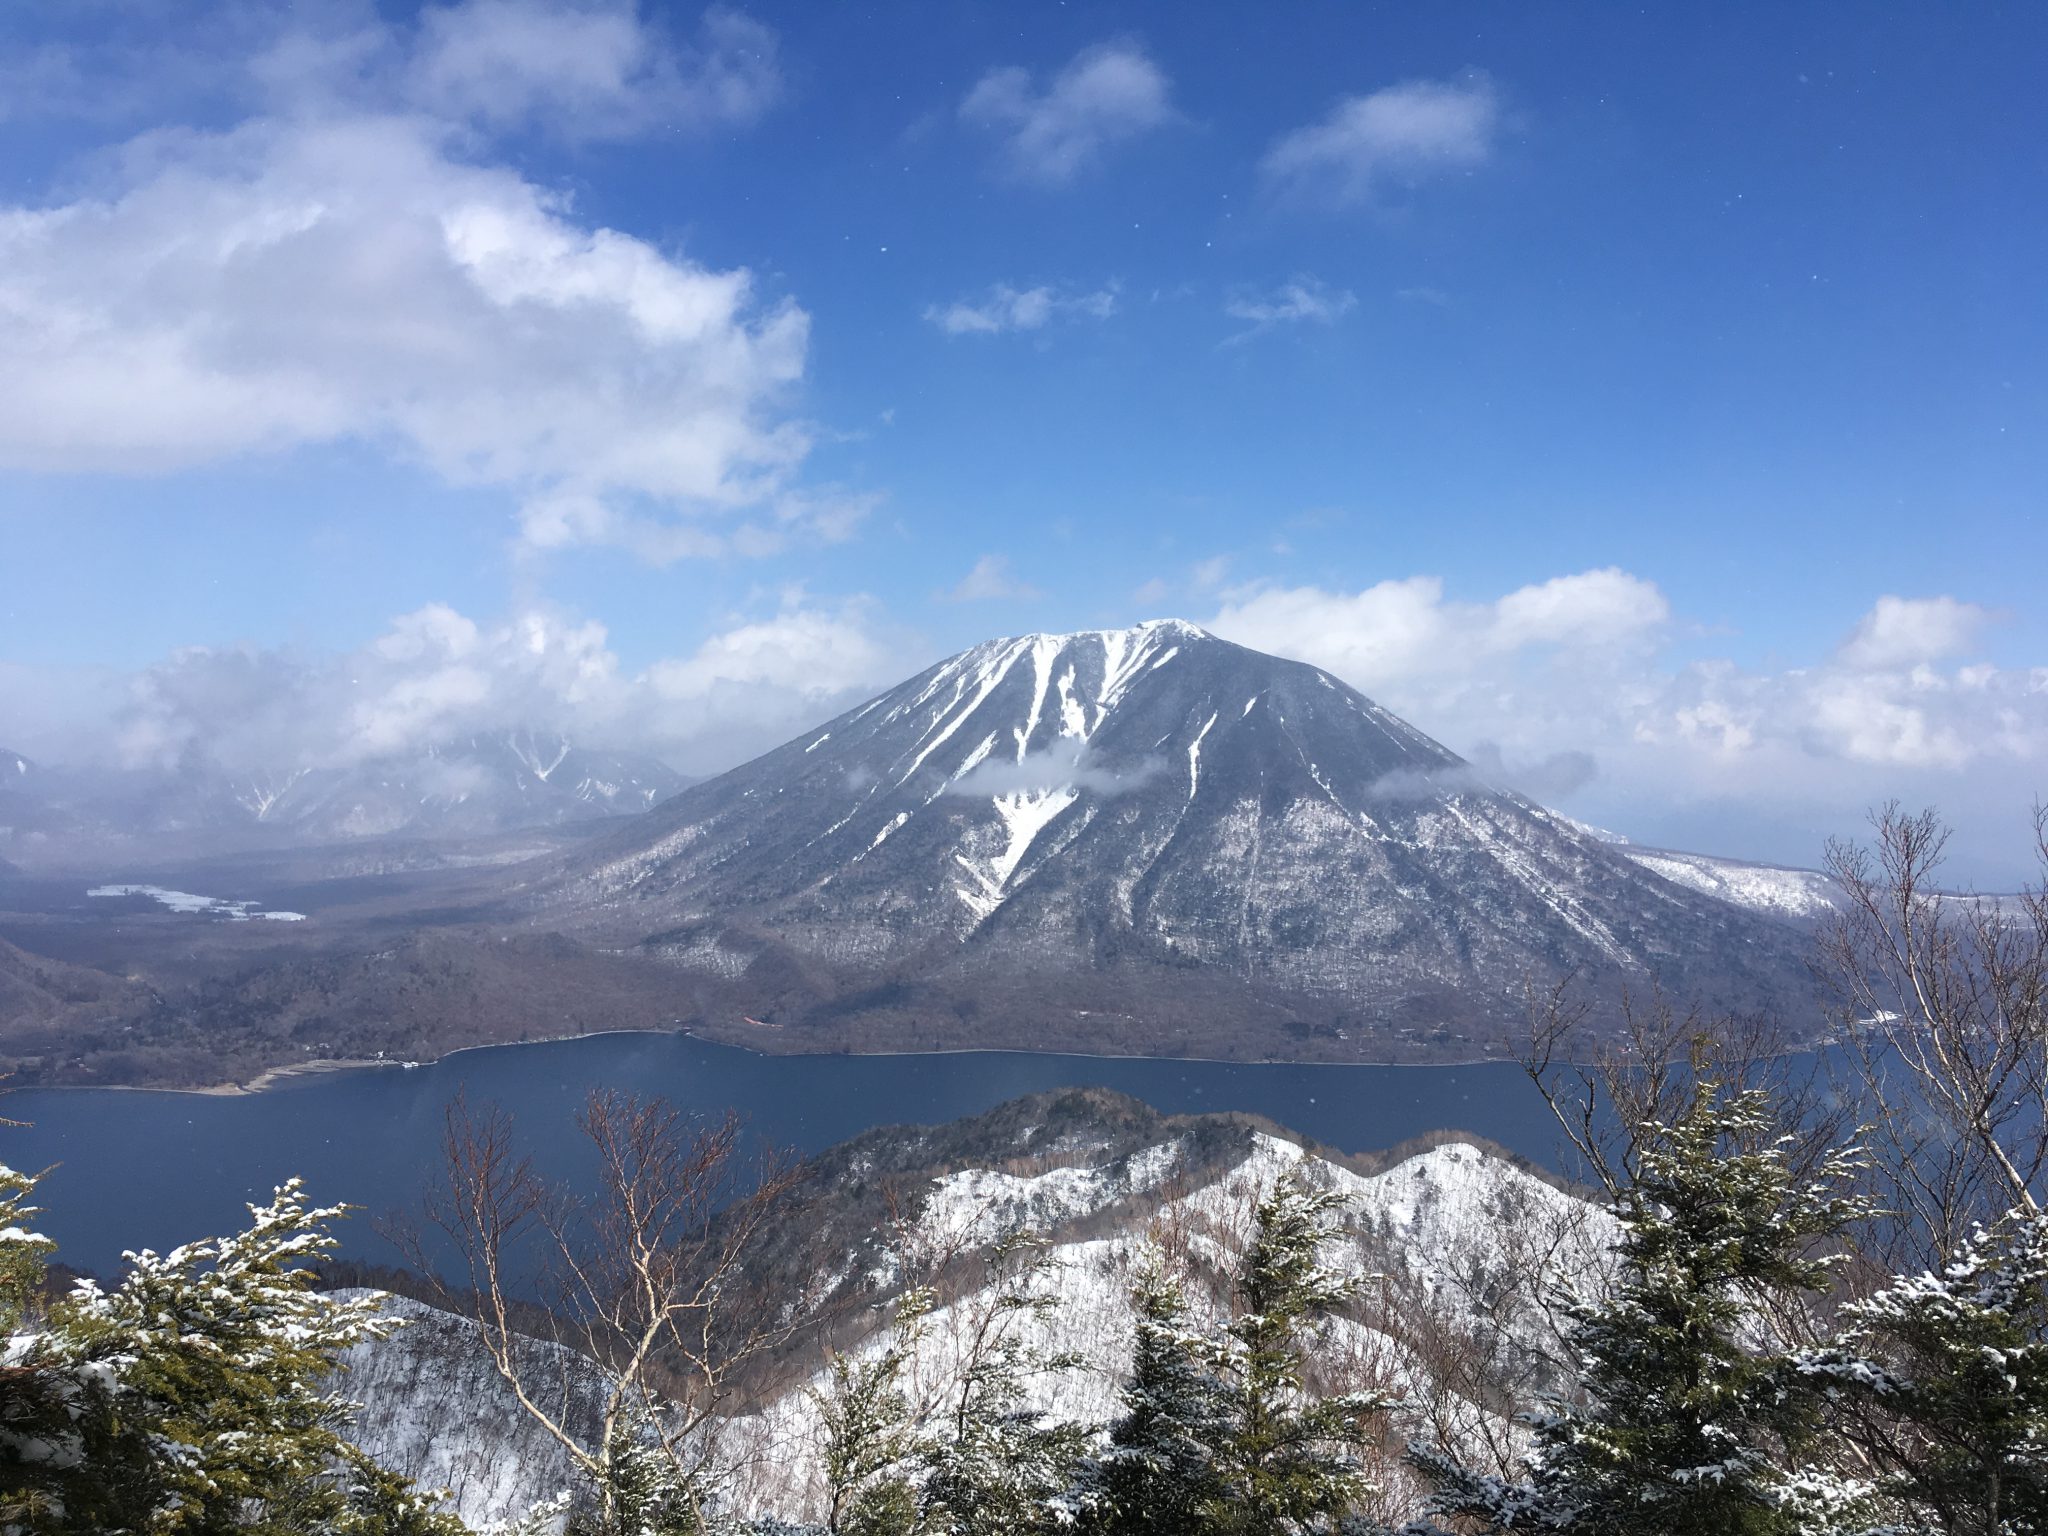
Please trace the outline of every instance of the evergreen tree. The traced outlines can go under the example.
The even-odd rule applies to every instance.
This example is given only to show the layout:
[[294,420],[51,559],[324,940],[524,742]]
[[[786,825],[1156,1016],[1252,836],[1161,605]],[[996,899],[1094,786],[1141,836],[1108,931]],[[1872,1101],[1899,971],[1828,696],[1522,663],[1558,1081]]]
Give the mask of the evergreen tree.
[[647,1410],[626,1411],[615,1419],[594,1506],[576,1511],[565,1523],[563,1536],[700,1536],[705,1527],[699,1512],[702,1501],[685,1468],[665,1452]]
[[996,1278],[995,1295],[969,1342],[949,1411],[939,1437],[925,1446],[920,1527],[945,1536],[1019,1536],[1066,1525],[1077,1465],[1088,1441],[1082,1426],[1047,1422],[1046,1415],[1024,1407],[1025,1385],[1031,1378],[1078,1367],[1077,1358],[1045,1350],[1036,1339],[1037,1323],[1058,1304],[1044,1285],[1053,1262],[1046,1238],[1023,1230],[999,1241],[991,1251],[990,1268]]
[[838,1353],[831,1362],[832,1388],[811,1394],[826,1427],[824,1469],[828,1503],[825,1529],[832,1536],[909,1536],[917,1521],[917,1492],[907,1472],[917,1445],[912,1409],[902,1386],[902,1375],[921,1337],[923,1322],[936,1300],[928,1288],[908,1290],[898,1301],[889,1342],[881,1352],[869,1358]]
[[1469,1473],[1439,1453],[1412,1447],[1411,1459],[1439,1485],[1431,1509],[1505,1531],[1566,1531],[1593,1536],[1772,1536],[1800,1529],[1802,1491],[1786,1473],[1787,1452],[1806,1440],[1815,1427],[1820,1394],[1792,1361],[1757,1344],[1753,1304],[1771,1294],[1791,1299],[1822,1289],[1833,1258],[1813,1253],[1862,1213],[1861,1205],[1838,1192],[1858,1163],[1849,1153],[1832,1153],[1811,1183],[1795,1183],[1785,1164],[1785,1141],[1770,1141],[1764,1095],[1747,1092],[1724,1102],[1714,1084],[1703,1084],[1675,1125],[1648,1127],[1636,1177],[1617,1197],[1619,1271],[1608,1300],[1571,1309],[1584,1400],[1537,1422],[1527,1481],[1513,1483]]
[[65,1507],[69,1493],[82,1481],[80,1427],[73,1412],[81,1406],[79,1389],[49,1356],[31,1330],[53,1243],[29,1225],[39,1212],[30,1202],[37,1179],[0,1164],[0,1530],[23,1528],[48,1521]]
[[1211,1529],[1213,1517],[1224,1501],[1224,1488],[1216,1457],[1232,1426],[1228,1390],[1216,1371],[1213,1347],[1188,1329],[1186,1298],[1155,1255],[1140,1272],[1132,1293],[1137,1319],[1130,1379],[1123,1392],[1124,1411],[1111,1427],[1106,1450],[1084,1469],[1080,1499],[1083,1529],[1109,1536],[1197,1536]]
[[[1898,1279],[1870,1299],[1843,1308],[1850,1325],[1833,1347],[1804,1356],[1800,1368],[1835,1392],[1848,1437],[1878,1471],[1868,1485],[1875,1511],[1868,1521],[1837,1520],[1838,1529],[1876,1528],[1939,1531],[1955,1536],[2040,1536],[2048,1531],[2048,1217],[2016,1210],[1994,1231],[1977,1231],[1942,1272]],[[1814,1472],[1816,1484],[1830,1481],[1824,1471]]]
[[59,1381],[70,1428],[39,1448],[41,1460],[65,1474],[59,1493],[20,1527],[28,1532],[122,1532],[145,1536],[242,1531],[265,1533],[332,1532],[345,1536],[447,1536],[462,1529],[403,1479],[376,1467],[343,1437],[353,1407],[327,1390],[342,1349],[393,1331],[374,1297],[345,1302],[313,1291],[310,1263],[335,1245],[325,1226],[341,1209],[309,1209],[295,1180],[265,1206],[251,1206],[252,1226],[235,1236],[130,1256],[130,1272],[111,1293],[88,1281],[52,1309],[47,1325],[28,1346],[27,1360]]
[[1281,1177],[1258,1208],[1256,1232],[1236,1278],[1238,1313],[1229,1326],[1225,1366],[1230,1425],[1218,1449],[1216,1470],[1224,1485],[1221,1500],[1210,1505],[1212,1530],[1237,1536],[1281,1536],[1331,1529],[1371,1490],[1357,1453],[1373,1417],[1390,1405],[1356,1393],[1318,1399],[1305,1380],[1316,1327],[1356,1296],[1363,1279],[1338,1273],[1323,1262],[1320,1251],[1337,1233],[1335,1214],[1345,1203],[1335,1192],[1312,1189],[1292,1170]]

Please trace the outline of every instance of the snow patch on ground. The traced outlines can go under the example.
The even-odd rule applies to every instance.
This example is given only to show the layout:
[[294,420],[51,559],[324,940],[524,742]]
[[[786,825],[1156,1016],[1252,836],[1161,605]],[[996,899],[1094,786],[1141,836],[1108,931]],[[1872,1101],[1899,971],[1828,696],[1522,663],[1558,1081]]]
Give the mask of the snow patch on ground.
[[1116,1167],[1060,1167],[1036,1175],[1020,1176],[993,1169],[967,1169],[936,1179],[918,1222],[919,1239],[939,1252],[967,1248],[991,1242],[1006,1232],[1028,1227],[1046,1231],[1099,1210],[1120,1199],[1155,1188],[1172,1174],[1182,1156],[1178,1141],[1144,1149]]
[[109,884],[91,888],[86,893],[88,898],[146,897],[174,912],[208,915],[228,921],[262,920],[291,922],[306,921],[305,913],[279,910],[258,910],[255,902],[210,897],[145,884]]

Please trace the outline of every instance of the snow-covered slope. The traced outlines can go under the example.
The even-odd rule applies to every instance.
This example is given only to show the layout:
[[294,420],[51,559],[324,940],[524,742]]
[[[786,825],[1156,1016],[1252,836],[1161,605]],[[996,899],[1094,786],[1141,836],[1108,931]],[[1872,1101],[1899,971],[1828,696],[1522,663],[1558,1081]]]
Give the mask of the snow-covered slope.
[[735,1007],[775,1023],[842,1022],[874,1007],[861,993],[881,982],[896,1012],[951,1019],[967,993],[1018,1010],[1018,1034],[1083,1010],[1128,1017],[1122,1039],[1138,1047],[1191,1011],[1365,1035],[1475,1030],[1521,1014],[1527,981],[1574,967],[1591,982],[1656,971],[1672,989],[1727,1007],[1756,1005],[1794,969],[1784,936],[1767,920],[1664,878],[1523,797],[1484,786],[1458,757],[1324,672],[1227,643],[1192,626],[1166,620],[1129,629],[994,640],[948,660],[762,758],[688,791],[527,883],[520,896],[549,923],[570,922],[728,981],[755,970],[762,985]]
[[[385,1310],[407,1322],[391,1339],[356,1346],[344,1353],[345,1377],[335,1385],[343,1397],[363,1405],[352,1438],[385,1466],[415,1479],[423,1489],[448,1489],[454,1497],[445,1507],[474,1529],[515,1518],[558,1491],[575,1486],[574,1468],[562,1446],[522,1409],[509,1385],[496,1371],[465,1320],[400,1296],[385,1296]],[[541,1406],[587,1435],[600,1418],[604,1379],[587,1360],[539,1340],[525,1343],[529,1379],[542,1393]]]
[[[1597,1285],[1613,1230],[1605,1212],[1476,1144],[1452,1139],[1379,1167],[1310,1150],[1280,1131],[1234,1116],[1164,1117],[1114,1093],[1079,1091],[1024,1099],[951,1127],[874,1131],[815,1160],[749,1264],[806,1307],[840,1347],[873,1353],[887,1346],[891,1299],[909,1284],[936,1283],[942,1302],[923,1327],[904,1383],[914,1402],[942,1401],[995,1300],[980,1259],[1000,1235],[1033,1227],[1052,1242],[1041,1286],[1058,1304],[1024,1323],[1044,1349],[1078,1356],[1080,1368],[1034,1379],[1029,1405],[1074,1422],[1100,1423],[1115,1413],[1133,1331],[1130,1285],[1149,1253],[1162,1246],[1189,1287],[1198,1315],[1217,1321],[1229,1305],[1228,1277],[1250,1231],[1257,1202],[1288,1172],[1345,1197],[1344,1234],[1328,1261],[1380,1278],[1352,1314],[1329,1323],[1317,1365],[1334,1382],[1371,1380],[1388,1389],[1423,1393],[1432,1342],[1481,1340],[1524,1385],[1555,1340],[1548,1287]],[[347,1392],[364,1404],[362,1443],[424,1481],[454,1485],[468,1519],[504,1518],[564,1486],[560,1455],[516,1420],[518,1411],[457,1323],[401,1302],[422,1324],[356,1353]],[[818,1344],[799,1341],[765,1400],[724,1426],[723,1456],[740,1468],[729,1494],[741,1511],[814,1516],[822,1427],[814,1391],[828,1382]],[[586,1399],[594,1378],[566,1356],[540,1373]],[[1476,1423],[1489,1409],[1462,1401],[1455,1412]]]
[[1822,918],[1837,908],[1839,889],[1830,877],[1819,871],[1752,863],[1703,855],[1629,846],[1620,850],[1632,861],[1665,879],[1743,908],[1766,914],[1804,920]]

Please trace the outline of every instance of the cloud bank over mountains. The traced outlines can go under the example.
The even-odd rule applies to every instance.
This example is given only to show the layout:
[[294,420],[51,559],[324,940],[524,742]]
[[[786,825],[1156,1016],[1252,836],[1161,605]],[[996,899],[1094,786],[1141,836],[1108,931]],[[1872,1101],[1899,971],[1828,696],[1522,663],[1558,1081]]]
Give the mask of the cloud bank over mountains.
[[78,710],[80,691],[27,667],[0,669],[0,711],[29,755],[161,771],[194,757],[240,772],[286,771],[412,757],[468,734],[521,727],[564,732],[585,746],[652,751],[689,773],[715,772],[773,745],[894,676],[902,640],[869,604],[821,604],[791,592],[773,614],[727,625],[693,649],[633,671],[623,666],[604,624],[542,606],[483,621],[437,603],[400,617],[357,651],[321,657],[254,647],[191,647],[126,678],[96,678],[90,713]]
[[[1963,826],[1972,856],[1991,857],[1999,841],[1985,829],[1995,817],[2015,872],[2025,863],[2009,834],[2019,827],[2048,761],[2048,667],[1997,667],[1976,650],[1996,615],[1951,597],[1882,596],[1829,653],[1804,664],[1768,670],[1719,658],[1677,660],[1682,625],[1660,587],[1611,567],[1552,578],[1480,603],[1449,599],[1434,576],[1386,581],[1356,592],[1270,585],[1233,595],[1210,624],[1222,636],[1320,664],[1480,763],[1490,777],[1611,819],[1752,837],[1749,846],[1724,850],[1811,862],[1826,835],[1854,835],[1856,810],[1899,795],[1938,803]],[[1743,813],[1755,813],[1756,829],[1742,832]]]
[[[1321,665],[1470,758],[1476,774],[1655,842],[1672,826],[1737,827],[1739,807],[1776,831],[1732,851],[1810,862],[1825,835],[1854,833],[1843,812],[1897,794],[1937,800],[1966,825],[1976,816],[2023,812],[2048,754],[2048,668],[2003,668],[1976,657],[1972,643],[1996,617],[1952,598],[1882,597],[1825,657],[1772,672],[1722,659],[1674,660],[1681,623],[1658,585],[1616,568],[1568,574],[1481,601],[1451,599],[1435,576],[1389,581],[1355,592],[1272,585],[1235,591],[1202,623],[1229,640]],[[540,605],[490,620],[435,604],[399,617],[358,651],[319,658],[260,648],[187,648],[128,678],[103,680],[94,715],[80,718],[81,693],[29,668],[0,669],[0,712],[21,734],[6,746],[162,767],[196,751],[237,769],[283,769],[405,755],[471,732],[525,725],[564,730],[593,747],[652,751],[692,774],[728,768],[919,670],[947,649],[898,622],[873,600],[828,601],[790,590],[770,612],[736,617],[688,651],[628,669],[602,622]]]

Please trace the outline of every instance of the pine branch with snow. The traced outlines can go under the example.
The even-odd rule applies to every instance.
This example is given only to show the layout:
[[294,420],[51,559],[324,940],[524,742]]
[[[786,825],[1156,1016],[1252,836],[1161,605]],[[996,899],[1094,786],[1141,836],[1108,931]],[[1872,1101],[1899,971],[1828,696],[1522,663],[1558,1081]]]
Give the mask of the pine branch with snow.
[[330,1390],[342,1350],[390,1334],[398,1324],[380,1313],[381,1298],[337,1299],[313,1290],[314,1264],[336,1245],[327,1228],[346,1208],[311,1208],[297,1179],[277,1189],[270,1204],[250,1206],[251,1226],[238,1234],[179,1246],[167,1253],[129,1253],[129,1272],[111,1292],[88,1279],[55,1308],[32,1346],[34,1359],[64,1380],[80,1473],[48,1518],[25,1526],[30,1531],[130,1531],[156,1536],[235,1531],[329,1531],[345,1536],[451,1536],[461,1528],[405,1480],[377,1467],[344,1438],[355,1407]]
[[1911,1528],[1984,1536],[2030,1536],[2048,1529],[2048,1217],[2016,1209],[1994,1228],[1977,1230],[1941,1272],[1900,1277],[1871,1297],[1843,1308],[1848,1327],[1830,1347],[1801,1355],[1797,1368],[1826,1389],[1842,1415],[1844,1434],[1876,1470],[1861,1486],[1867,1495],[1832,1530]]

